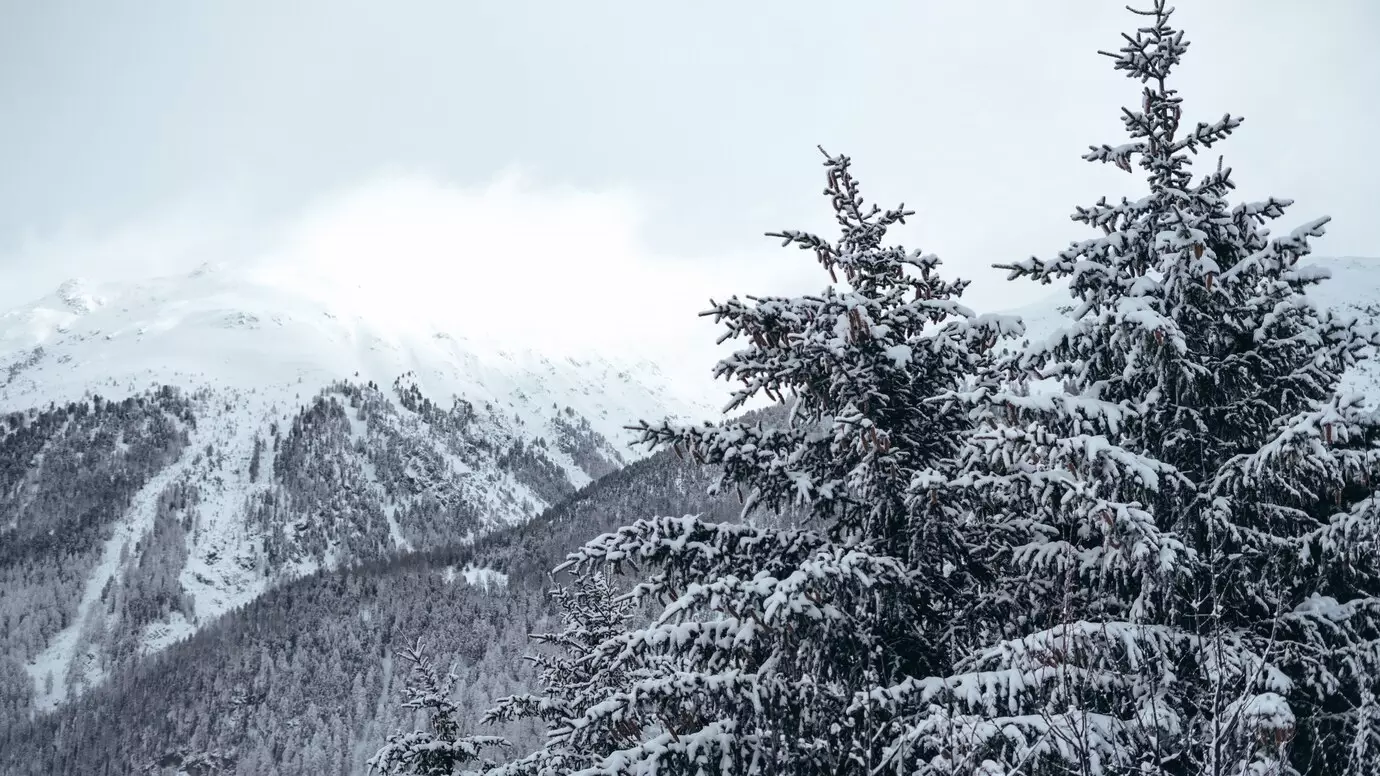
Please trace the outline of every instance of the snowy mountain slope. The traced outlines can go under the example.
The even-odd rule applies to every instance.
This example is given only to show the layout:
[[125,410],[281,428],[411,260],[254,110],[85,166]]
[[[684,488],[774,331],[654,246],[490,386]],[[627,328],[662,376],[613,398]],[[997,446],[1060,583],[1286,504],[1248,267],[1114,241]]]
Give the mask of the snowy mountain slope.
[[[122,670],[78,703],[7,730],[0,719],[0,773],[174,773],[177,763],[168,753],[215,750],[234,754],[236,774],[367,774],[366,761],[389,731],[414,722],[397,704],[405,674],[391,670],[390,651],[421,636],[447,668],[458,673],[463,728],[479,730],[479,718],[497,696],[532,691],[533,669],[519,656],[530,651],[528,634],[552,629],[548,571],[576,545],[643,515],[699,513],[712,520],[734,520],[742,507],[733,493],[708,494],[717,471],[666,451],[631,463],[575,494],[533,520],[489,534],[473,544],[395,558],[348,571],[326,570],[283,584],[221,618],[195,636]],[[512,739],[516,749],[539,745],[545,730],[528,724],[491,730]],[[301,756],[326,738],[339,755],[340,769]],[[149,763],[162,760],[173,767],[145,769]]]
[[[38,508],[59,499],[63,469],[85,438],[69,440],[74,417],[88,418],[86,433],[138,442],[113,429],[127,413],[115,403],[127,398],[153,403],[167,385],[185,406],[180,451],[164,466],[117,472],[134,490],[81,515],[83,529],[51,564],[54,620],[0,637],[0,660],[18,661],[34,684],[33,707],[44,710],[101,681],[113,668],[182,639],[215,616],[252,600],[271,586],[320,567],[454,542],[533,516],[567,494],[642,453],[628,448],[624,425],[645,417],[711,418],[718,405],[709,386],[678,386],[650,362],[522,351],[492,335],[382,326],[361,309],[266,284],[232,270],[207,268],[188,275],[94,287],[72,280],[41,300],[0,317],[0,417],[17,431],[0,437],[0,457],[11,456],[18,475],[0,499],[0,543],[10,542],[11,559],[0,558],[0,575],[22,576],[48,535],[67,536],[63,517]],[[17,585],[0,585],[0,613],[24,618],[40,594]]]
[[75,279],[29,306],[0,315],[0,412],[65,401],[95,390],[111,396],[156,384],[266,390],[273,387],[281,395],[308,394],[335,380],[350,378],[389,386],[401,374],[412,372],[428,395],[445,399],[457,394],[475,404],[491,402],[508,408],[528,424],[552,417],[551,403],[571,407],[611,441],[627,439],[621,425],[630,419],[665,413],[699,415],[717,410],[717,396],[710,386],[674,384],[653,362],[537,353],[502,342],[502,332],[459,332],[379,324],[357,303],[333,303],[255,280],[251,275],[207,267],[190,274],[125,284],[91,287]]
[[[1332,276],[1309,292],[1320,306],[1380,324],[1380,258],[1350,257],[1318,259],[1312,263],[1330,270]],[[1362,393],[1370,402],[1380,402],[1380,362],[1368,361],[1346,375],[1341,388],[1345,391]]]

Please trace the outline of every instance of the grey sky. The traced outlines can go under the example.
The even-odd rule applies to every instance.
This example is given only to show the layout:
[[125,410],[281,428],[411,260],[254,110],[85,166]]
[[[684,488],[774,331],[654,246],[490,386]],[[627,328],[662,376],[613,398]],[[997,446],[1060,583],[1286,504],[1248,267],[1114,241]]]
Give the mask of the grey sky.
[[[1113,47],[1133,19],[1111,0],[822,2],[810,1],[657,3],[644,0],[366,2],[362,0],[89,2],[0,0],[0,304],[16,304],[77,271],[100,275],[262,248],[259,234],[340,193],[395,174],[418,175],[447,187],[480,188],[516,169],[536,188],[619,193],[638,205],[637,242],[654,256],[755,256],[772,248],[759,233],[777,227],[827,227],[815,143],[852,155],[874,201],[904,200],[919,212],[904,241],[937,253],[978,282],[979,304],[1028,299],[1031,289],[1007,292],[989,262],[1055,250],[1083,233],[1067,219],[1074,205],[1135,190],[1136,178],[1079,160],[1088,143],[1121,142],[1118,106],[1135,102],[1137,90],[1094,51]],[[1246,197],[1275,194],[1299,201],[1285,227],[1322,212],[1336,218],[1320,253],[1380,255],[1380,175],[1372,152],[1380,94],[1380,5],[1368,0],[1184,0],[1177,18],[1193,42],[1179,80],[1189,120],[1241,113],[1247,122],[1224,150]],[[91,244],[124,240],[122,251],[93,250]],[[798,270],[817,285],[802,255]]]

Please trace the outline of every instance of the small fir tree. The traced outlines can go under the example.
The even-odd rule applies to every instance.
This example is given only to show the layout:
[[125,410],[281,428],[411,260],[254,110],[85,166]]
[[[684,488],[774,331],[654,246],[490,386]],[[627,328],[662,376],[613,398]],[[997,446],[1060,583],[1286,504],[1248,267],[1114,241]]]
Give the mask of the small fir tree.
[[[460,736],[457,718],[458,709],[451,699],[451,692],[456,679],[452,672],[438,679],[439,670],[425,654],[418,639],[416,645],[400,650],[400,657],[413,666],[407,686],[408,699],[401,706],[406,709],[426,712],[430,729],[390,735],[387,743],[367,762],[371,771],[389,775],[444,776],[460,773],[477,773],[494,766],[493,762],[481,758],[481,752],[487,748],[508,746],[505,739],[492,736]],[[463,771],[460,767],[472,763],[478,764],[478,771]]]
[[564,627],[559,633],[533,634],[533,641],[553,649],[525,657],[538,668],[543,695],[522,694],[502,698],[483,718],[485,725],[534,718],[548,727],[548,739],[541,749],[486,772],[487,776],[551,776],[576,772],[594,766],[602,757],[632,744],[640,731],[629,726],[611,728],[609,738],[577,737],[571,722],[587,713],[592,702],[611,689],[625,687],[628,679],[616,670],[601,670],[595,650],[607,640],[627,630],[632,613],[632,602],[617,594],[606,575],[596,572],[573,579],[570,585],[553,587],[550,596],[560,609]]

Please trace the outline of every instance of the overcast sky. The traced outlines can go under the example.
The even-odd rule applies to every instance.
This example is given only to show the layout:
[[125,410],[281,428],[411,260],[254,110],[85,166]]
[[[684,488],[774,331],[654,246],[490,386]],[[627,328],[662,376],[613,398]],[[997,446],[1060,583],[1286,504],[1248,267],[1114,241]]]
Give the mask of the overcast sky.
[[[884,205],[901,199],[920,212],[901,236],[976,281],[974,303],[985,308],[1024,302],[1041,291],[1007,285],[989,263],[1055,251],[1084,233],[1067,219],[1075,204],[1136,191],[1137,178],[1078,159],[1088,144],[1123,141],[1117,108],[1137,102],[1138,86],[1113,71],[1096,50],[1114,48],[1134,19],[1111,0],[822,2],[466,1],[271,0],[90,2],[0,0],[0,305],[26,302],[71,275],[141,274],[209,260],[291,262],[295,255],[366,278],[428,276],[455,285],[484,260],[486,283],[502,284],[501,260],[528,284],[575,260],[588,272],[554,272],[552,300],[578,290],[620,294],[674,285],[681,295],[816,288],[822,279],[803,253],[779,257],[761,232],[784,227],[829,228],[816,143],[852,155],[867,192]],[[1178,80],[1190,121],[1240,113],[1247,121],[1224,150],[1245,196],[1279,195],[1298,200],[1283,228],[1323,213],[1336,218],[1319,253],[1380,256],[1380,176],[1373,152],[1380,98],[1380,5],[1370,0],[1186,0],[1176,18],[1193,42]],[[510,251],[504,243],[516,231],[528,232]],[[563,238],[578,221],[578,246]]]

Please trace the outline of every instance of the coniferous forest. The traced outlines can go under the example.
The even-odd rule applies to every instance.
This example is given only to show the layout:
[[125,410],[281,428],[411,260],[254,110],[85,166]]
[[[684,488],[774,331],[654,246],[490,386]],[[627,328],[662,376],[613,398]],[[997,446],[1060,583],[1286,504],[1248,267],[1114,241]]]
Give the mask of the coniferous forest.
[[[447,411],[401,377],[393,392],[342,381],[254,446],[249,477],[274,483],[248,506],[263,545],[252,569],[281,582],[151,657],[139,655],[141,627],[196,609],[169,572],[186,564],[186,533],[198,531],[196,487],[164,488],[135,564],[101,601],[115,625],[87,633],[101,664],[54,710],[42,710],[24,667],[81,611],[82,586],[114,517],[186,444],[193,405],[173,387],[122,404],[100,400],[9,418],[0,430],[0,509],[0,582],[15,593],[0,600],[0,774],[487,774],[491,776],[702,776],[738,774],[897,776],[1313,776],[1380,774],[1380,415],[1375,398],[1348,391],[1343,377],[1374,356],[1380,333],[1369,318],[1319,306],[1309,291],[1330,281],[1307,257],[1330,219],[1291,213],[1289,199],[1242,200],[1219,147],[1244,125],[1233,113],[1195,124],[1175,83],[1192,50],[1164,0],[1128,12],[1129,31],[1102,59],[1127,78],[1122,137],[1091,145],[1082,159],[1135,177],[1137,194],[1071,205],[1086,238],[994,266],[1011,282],[1063,288],[1061,329],[1035,338],[1017,315],[976,312],[939,256],[898,244],[894,232],[925,214],[873,204],[859,179],[886,164],[821,149],[822,202],[837,228],[826,234],[785,229],[768,235],[819,277],[817,294],[712,299],[706,311],[734,350],[708,369],[734,387],[722,419],[685,424],[648,418],[634,427],[649,454],[630,463],[573,412],[552,441],[494,440],[463,399]],[[501,527],[472,490],[447,490],[452,462],[491,462],[515,483],[501,502],[540,501],[540,515]],[[442,440],[427,447],[398,431],[404,415]],[[556,459],[572,461],[592,481],[578,489]],[[413,552],[389,552],[389,531],[406,537]],[[54,461],[37,481],[29,461],[38,453]],[[365,479],[407,502],[375,499]],[[302,576],[274,575],[303,562],[318,564]]]

